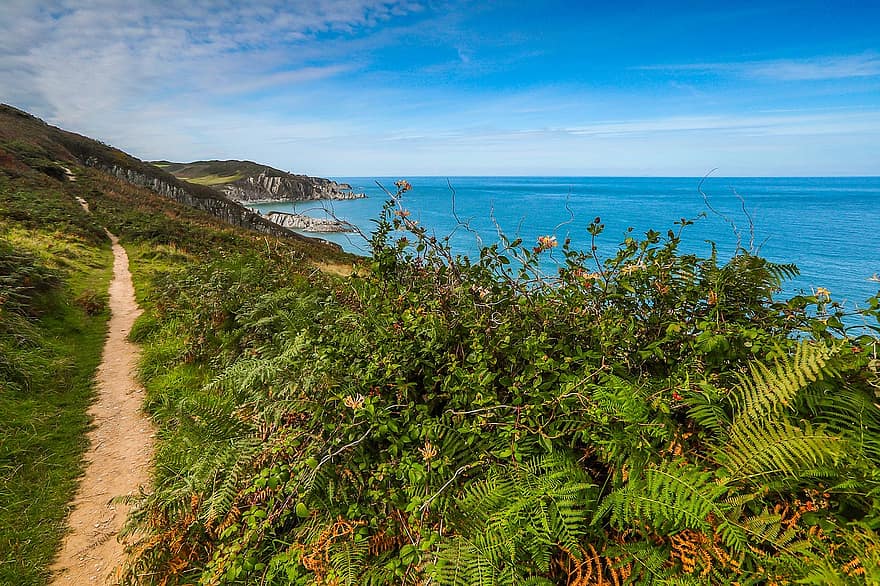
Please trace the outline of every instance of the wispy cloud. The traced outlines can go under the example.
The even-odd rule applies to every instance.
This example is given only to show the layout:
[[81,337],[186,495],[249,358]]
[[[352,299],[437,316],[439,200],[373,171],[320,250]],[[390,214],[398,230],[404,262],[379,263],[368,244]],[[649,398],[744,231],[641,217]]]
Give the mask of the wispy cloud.
[[0,76],[5,82],[0,98],[34,109],[51,119],[94,131],[96,119],[164,101],[190,100],[194,110],[217,96],[263,91],[274,87],[312,84],[350,71],[359,66],[358,55],[348,55],[339,47],[391,19],[423,10],[418,3],[407,0],[258,0],[250,3],[227,0],[192,0],[169,9],[166,2],[146,1],[123,6],[116,0],[3,0],[3,17],[0,21]]
[[863,112],[839,112],[826,114],[792,113],[785,115],[742,115],[684,116],[662,117],[651,119],[601,122],[585,126],[563,128],[558,131],[576,135],[603,137],[608,136],[645,135],[665,133],[723,132],[745,134],[753,136],[780,135],[873,134],[880,132],[880,110],[870,110]]
[[873,53],[864,53],[855,55],[814,57],[799,59],[780,59],[738,62],[716,62],[642,66],[635,69],[676,72],[692,72],[731,75],[753,78],[780,81],[811,81],[880,76],[880,55]]

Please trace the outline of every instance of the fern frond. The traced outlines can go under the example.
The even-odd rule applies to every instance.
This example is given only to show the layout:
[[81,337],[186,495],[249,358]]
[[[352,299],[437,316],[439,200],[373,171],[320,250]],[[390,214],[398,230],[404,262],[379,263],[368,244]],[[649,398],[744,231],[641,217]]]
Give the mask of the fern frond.
[[739,375],[739,384],[731,395],[734,417],[726,436],[721,438],[721,445],[716,448],[716,458],[728,473],[731,482],[765,483],[772,480],[828,476],[847,449],[845,442],[821,425],[814,425],[807,421],[797,423],[791,422],[789,413],[795,413],[798,398],[812,383],[837,374],[831,359],[835,350],[819,343],[801,342],[788,360],[779,361],[772,368],[757,362],[749,365],[749,376]]
[[581,467],[570,457],[552,454],[530,461],[524,465],[501,467],[490,470],[485,478],[473,481],[466,487],[453,517],[458,536],[442,547],[435,563],[438,579],[443,584],[503,583],[506,578],[520,580],[547,572],[554,554],[561,547],[575,552],[580,541],[586,533],[592,505],[595,501],[595,488]]
[[875,466],[880,464],[880,409],[872,393],[842,384],[828,389],[818,388],[809,390],[804,396],[804,402],[811,415],[812,421],[823,425],[828,431],[846,438],[850,444],[854,453],[873,462]]
[[670,577],[669,568],[669,556],[666,548],[649,541],[635,541],[611,546],[605,551],[605,555],[619,557],[620,563],[629,565],[632,569],[626,582],[628,584],[642,584],[646,585],[665,584]]
[[731,419],[724,407],[727,397],[712,385],[704,384],[701,388],[701,392],[689,393],[685,400],[689,408],[688,415],[700,426],[718,435],[722,434],[731,424]]
[[833,373],[829,360],[832,355],[832,350],[822,344],[801,342],[797,347],[794,355],[789,360],[777,363],[772,369],[759,362],[755,362],[749,365],[749,376],[740,375],[738,387],[732,396],[738,418],[750,422],[779,413],[781,409],[791,406],[798,393],[808,385]]
[[367,565],[368,544],[366,540],[358,542],[351,540],[347,540],[342,542],[334,543],[330,549],[330,565],[334,570],[337,583],[347,586],[356,586],[362,584],[362,577]]
[[670,462],[646,468],[641,475],[631,475],[626,485],[614,491],[605,497],[597,511],[594,522],[598,522],[610,514],[611,525],[623,530],[634,525],[650,524],[653,530],[662,534],[670,533],[688,528],[709,531],[712,527],[708,520],[712,516],[723,518],[725,509],[730,508],[721,497],[727,493],[728,487],[716,481],[713,473],[682,460]]
[[441,586],[495,586],[504,569],[495,566],[490,555],[486,555],[477,544],[461,535],[442,545],[438,553],[438,557],[430,572]]
[[767,479],[783,477],[791,478],[818,477],[830,475],[829,468],[837,464],[846,451],[845,442],[839,437],[826,433],[821,426],[815,427],[805,421],[802,427],[792,424],[786,418],[760,422],[740,420],[736,423],[726,444],[716,456],[729,474],[731,482],[746,481],[753,484],[767,483]]
[[792,279],[800,274],[799,269],[796,264],[790,263],[775,263],[770,261],[764,260],[764,268],[775,280],[778,285],[785,281]]

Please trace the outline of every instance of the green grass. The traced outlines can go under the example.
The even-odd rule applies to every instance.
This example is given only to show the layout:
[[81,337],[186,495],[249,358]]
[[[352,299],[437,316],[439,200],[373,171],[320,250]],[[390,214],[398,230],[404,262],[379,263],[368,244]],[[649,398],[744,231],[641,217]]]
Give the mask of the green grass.
[[0,275],[0,584],[37,585],[47,584],[50,566],[63,538],[67,514],[83,469],[83,454],[87,444],[85,435],[90,425],[87,410],[94,397],[93,377],[100,360],[109,314],[106,305],[106,291],[113,270],[110,243],[92,216],[88,216],[62,186],[40,175],[29,173],[18,176],[0,174]]
[[201,185],[210,186],[230,183],[244,177],[239,173],[227,176],[209,175],[191,178],[181,178],[190,183]]
[[[151,285],[159,275],[176,269],[187,263],[196,262],[195,257],[175,245],[157,244],[141,241],[123,243],[129,258],[130,269],[135,290],[135,298],[143,308],[149,301],[151,290]],[[131,339],[136,339],[134,332]]]
[[[76,302],[84,293],[105,292],[111,275],[112,259],[108,245],[85,247],[75,243],[70,247],[76,251],[76,260],[65,259],[67,279],[61,287],[44,294],[34,300],[41,315],[33,322],[36,337],[29,346],[20,349],[15,359],[43,372],[35,372],[27,388],[5,389],[0,395],[0,478],[0,584],[32,585],[45,584],[49,576],[48,569],[63,537],[68,508],[82,471],[82,456],[87,444],[85,434],[90,425],[87,410],[94,397],[93,378],[100,359],[109,313],[105,307],[92,316]],[[42,236],[36,233],[30,240],[19,231],[11,239],[19,246],[29,242],[40,256],[48,254]],[[71,251],[56,241],[55,252]]]

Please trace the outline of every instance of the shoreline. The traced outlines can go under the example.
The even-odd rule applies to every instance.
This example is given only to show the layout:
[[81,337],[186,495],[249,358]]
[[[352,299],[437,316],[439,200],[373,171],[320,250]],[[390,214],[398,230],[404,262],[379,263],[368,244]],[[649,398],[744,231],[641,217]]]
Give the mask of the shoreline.
[[333,201],[348,201],[368,198],[367,194],[357,194],[350,197],[340,197],[324,198],[302,199],[277,198],[269,199],[252,199],[242,200],[233,198],[228,195],[226,197],[235,202],[245,206],[253,204],[259,205],[268,204],[281,203],[290,204],[309,203]]

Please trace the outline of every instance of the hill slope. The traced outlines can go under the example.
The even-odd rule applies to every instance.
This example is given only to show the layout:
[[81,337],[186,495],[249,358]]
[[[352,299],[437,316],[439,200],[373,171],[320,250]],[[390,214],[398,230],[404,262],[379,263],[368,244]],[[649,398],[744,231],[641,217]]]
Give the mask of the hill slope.
[[324,199],[355,199],[365,197],[364,194],[353,193],[350,185],[333,181],[328,179],[290,173],[249,161],[230,160],[224,161],[211,160],[186,163],[177,163],[166,161],[156,161],[154,165],[189,183],[213,187],[231,199],[242,202],[269,202],[298,201]]
[[[229,224],[267,234],[292,238],[303,241],[324,242],[298,235],[261,217],[210,187],[182,181],[157,166],[146,163],[119,150],[89,138],[54,127],[31,115],[8,105],[0,104],[0,165],[19,170],[34,169],[60,181],[69,181],[73,176],[69,173],[71,165],[92,168],[136,186],[142,187],[191,208],[205,212]],[[325,242],[328,247],[336,246]]]
[[[203,210],[222,205],[232,214],[243,209],[207,188],[188,185],[117,150],[87,138],[60,130],[14,108],[0,105],[0,415],[0,584],[43,586],[51,580],[50,567],[66,528],[65,520],[82,471],[87,431],[91,425],[88,410],[95,397],[94,383],[109,320],[107,290],[114,260],[104,227],[118,235],[128,252],[140,304],[147,303],[154,282],[175,283],[174,271],[203,265],[210,259],[225,259],[238,270],[224,284],[224,291],[238,290],[240,295],[250,295],[251,286],[241,287],[242,273],[256,258],[277,276],[277,282],[287,282],[299,274],[322,276],[320,269],[345,273],[350,258],[322,240],[298,237],[247,212],[234,225]],[[225,309],[222,303],[215,306],[208,324],[212,332],[224,325]],[[161,194],[162,190],[196,202],[193,208]],[[186,354],[176,359],[188,367],[192,359]],[[76,200],[87,201],[91,215]],[[156,192],[138,183],[160,188]],[[253,227],[246,219],[256,217]],[[194,349],[202,344],[194,338]]]

